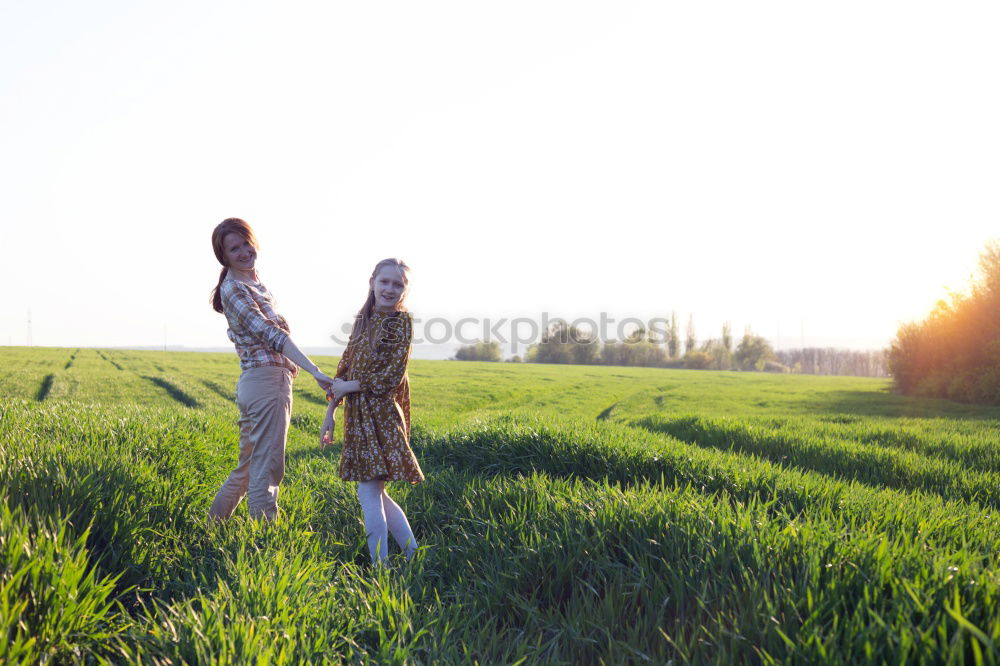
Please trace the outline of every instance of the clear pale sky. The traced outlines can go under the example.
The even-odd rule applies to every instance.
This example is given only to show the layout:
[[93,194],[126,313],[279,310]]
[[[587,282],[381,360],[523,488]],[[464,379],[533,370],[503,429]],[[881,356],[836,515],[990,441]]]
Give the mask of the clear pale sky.
[[227,216],[244,217],[262,242],[258,266],[301,346],[320,347],[361,305],[374,262],[397,255],[413,266],[410,306],[417,317],[575,317],[693,315],[699,338],[716,337],[725,319],[789,346],[823,344],[870,349],[888,344],[901,322],[923,317],[948,290],[964,290],[985,242],[1000,235],[1000,39],[1000,6],[994,2],[287,2],[3,1],[0,5],[0,274],[6,287],[0,310],[0,345],[25,343],[30,308],[34,344],[66,346],[161,345],[227,346],[224,319],[206,303],[219,271],[209,243],[212,227]]

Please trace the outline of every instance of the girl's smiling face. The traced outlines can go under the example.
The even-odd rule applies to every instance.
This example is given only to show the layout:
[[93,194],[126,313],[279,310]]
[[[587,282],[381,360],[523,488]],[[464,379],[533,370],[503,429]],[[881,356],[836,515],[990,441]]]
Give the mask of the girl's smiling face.
[[373,291],[375,299],[375,310],[386,312],[395,310],[405,294],[407,287],[406,279],[401,269],[390,264],[382,267],[370,281],[370,286]]
[[254,267],[257,254],[256,250],[250,242],[238,233],[230,232],[223,239],[223,248],[226,266],[241,271],[252,271]]

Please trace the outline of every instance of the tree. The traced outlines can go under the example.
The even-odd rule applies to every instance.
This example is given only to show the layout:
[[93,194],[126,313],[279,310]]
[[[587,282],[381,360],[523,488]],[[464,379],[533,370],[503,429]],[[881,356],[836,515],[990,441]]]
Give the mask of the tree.
[[684,357],[684,367],[691,369],[706,369],[712,366],[712,360],[708,353],[701,351],[693,350],[686,353]]
[[611,365],[645,366],[660,367],[665,365],[668,359],[665,348],[658,343],[653,332],[648,333],[644,328],[638,328],[628,335],[623,342],[606,342],[601,352],[601,361],[606,364]]
[[[722,340],[716,339],[710,339],[702,344],[700,351],[706,354],[709,360],[708,367],[718,370],[729,370],[732,366],[732,352],[727,348]],[[686,355],[685,360],[688,360]]]
[[600,351],[600,345],[595,335],[586,333],[562,320],[556,320],[550,324],[549,328],[543,333],[542,340],[528,349],[525,360],[530,362],[547,363],[570,363],[589,364],[598,362]]
[[774,353],[769,343],[762,337],[753,335],[748,326],[745,333],[734,354],[734,360],[738,368],[742,370],[763,370],[767,361],[774,360]]
[[695,336],[695,330],[693,318],[693,314],[689,314],[688,322],[686,328],[685,349],[685,353],[695,350],[696,341]]
[[793,372],[806,374],[867,376],[872,377],[888,377],[887,350],[858,351],[832,348],[807,348],[805,349],[788,349],[775,351],[777,361],[790,368]]
[[500,343],[495,340],[490,342],[478,342],[474,344],[460,347],[455,356],[455,360],[478,361],[490,361],[494,362],[501,361],[502,357]]
[[727,351],[732,352],[733,341],[732,334],[732,325],[730,321],[726,321],[723,325],[722,336],[722,345]]
[[679,356],[680,339],[679,332],[679,320],[676,310],[671,313],[670,325],[667,334],[667,349],[669,358],[673,359]]
[[922,322],[907,323],[900,327],[889,351],[889,365],[897,390],[904,393],[948,398],[960,401],[1000,404],[1000,243],[991,241],[980,255],[978,279],[967,294],[953,293],[948,300],[941,300]]

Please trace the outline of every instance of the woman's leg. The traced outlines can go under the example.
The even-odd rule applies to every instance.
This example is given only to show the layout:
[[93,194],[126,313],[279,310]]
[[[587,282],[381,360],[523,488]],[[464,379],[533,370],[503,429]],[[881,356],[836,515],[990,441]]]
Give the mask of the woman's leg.
[[292,403],[292,376],[287,369],[275,365],[252,369],[255,381],[250,384],[249,412],[251,419],[250,437],[253,443],[250,465],[248,507],[251,518],[273,520],[277,517],[277,502],[279,485],[284,476],[285,450]]
[[384,481],[363,481],[358,483],[358,496],[362,509],[370,555],[373,563],[380,563],[385,561],[387,557],[387,527],[382,498]]
[[387,528],[408,558],[412,557],[417,548],[417,543],[404,512],[385,491],[383,485],[382,496],[382,502]]
[[253,445],[250,437],[251,429],[251,421],[248,415],[245,401],[241,400],[241,395],[247,392],[241,389],[244,384],[244,375],[241,376],[237,384],[237,404],[240,410],[239,426],[240,430],[239,457],[238,464],[218,491],[209,510],[209,516],[217,520],[228,519],[247,492],[250,474],[250,463],[253,450]]

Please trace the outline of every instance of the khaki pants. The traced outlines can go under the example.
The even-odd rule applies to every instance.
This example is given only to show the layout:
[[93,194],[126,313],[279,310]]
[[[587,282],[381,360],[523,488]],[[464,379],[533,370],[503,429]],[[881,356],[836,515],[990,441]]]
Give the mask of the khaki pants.
[[240,440],[239,463],[217,493],[209,512],[210,517],[218,519],[229,518],[245,494],[248,494],[248,507],[251,518],[276,519],[278,487],[284,475],[285,448],[292,403],[292,376],[288,369],[276,365],[245,369],[238,380],[236,395],[240,413]]

